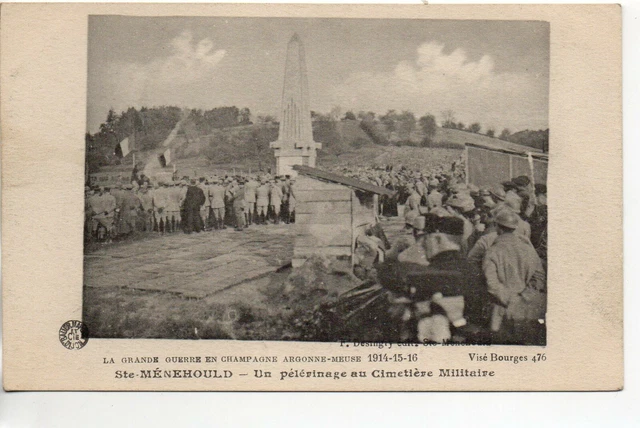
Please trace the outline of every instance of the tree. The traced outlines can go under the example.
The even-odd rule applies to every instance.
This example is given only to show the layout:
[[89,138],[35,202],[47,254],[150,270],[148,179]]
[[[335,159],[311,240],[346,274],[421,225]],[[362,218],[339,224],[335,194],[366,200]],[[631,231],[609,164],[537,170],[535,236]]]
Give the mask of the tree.
[[357,120],[356,117],[356,115],[351,111],[347,111],[344,116],[343,120]]
[[412,112],[405,110],[401,114],[397,115],[396,120],[396,127],[399,137],[401,141],[410,141],[411,133],[415,130],[416,124],[416,120],[415,116]]
[[245,107],[246,108],[241,109],[239,113],[239,124],[242,125],[248,125],[252,124],[251,119],[251,114],[250,109]]
[[501,133],[499,137],[499,139],[503,140],[508,141],[509,138],[511,134],[511,132],[508,128],[504,128]]
[[456,129],[457,127],[456,121],[455,114],[452,110],[446,110],[442,112],[441,111],[442,121],[442,127],[445,128]]
[[468,129],[469,131],[475,133],[479,133],[481,129],[481,125],[479,123],[475,122],[470,125]]
[[421,129],[424,136],[423,146],[425,142],[430,143],[436,135],[437,127],[436,121],[434,115],[428,114],[419,119],[419,125]]
[[457,129],[461,130],[465,130],[465,126],[463,122],[458,122],[456,128],[457,126]]
[[342,115],[342,110],[340,106],[334,106],[331,110],[329,114],[329,115],[333,121],[339,121]]
[[384,126],[387,132],[394,132],[396,129],[396,121],[398,116],[395,110],[388,110],[386,114],[380,117],[380,121]]
[[495,130],[493,128],[489,128],[486,133],[486,135],[489,137],[493,137],[491,138],[495,137]]

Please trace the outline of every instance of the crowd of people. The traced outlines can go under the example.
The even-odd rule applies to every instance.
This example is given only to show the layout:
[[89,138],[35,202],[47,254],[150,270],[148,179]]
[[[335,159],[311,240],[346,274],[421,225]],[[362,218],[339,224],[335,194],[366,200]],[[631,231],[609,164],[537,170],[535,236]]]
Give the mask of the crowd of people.
[[449,174],[427,174],[403,172],[402,177],[408,194],[403,202],[406,233],[384,251],[384,261],[376,266],[379,281],[389,292],[390,312],[394,314],[397,339],[439,342],[450,340],[457,335],[465,338],[466,342],[545,345],[547,229],[546,185],[533,184],[528,176],[520,176],[496,185],[482,188],[461,183]]
[[294,189],[295,179],[287,175],[274,177],[269,174],[201,177],[197,180],[186,177],[181,180],[161,181],[153,183],[146,177],[135,178],[129,183],[112,186],[85,186],[85,239],[106,242],[126,237],[135,232],[154,232],[162,234],[181,231],[187,233],[225,229],[229,226],[241,231],[253,224],[262,225],[294,222],[296,202]]
[[[405,233],[392,243],[387,240],[380,222],[357,238],[354,259],[362,262],[371,249],[371,271],[388,293],[389,311],[395,319],[396,339],[441,342],[462,334],[466,342],[544,345],[545,340],[547,245],[547,220],[546,185],[532,183],[528,176],[520,176],[499,184],[482,187],[464,183],[464,176],[455,167],[431,172],[412,171],[402,167],[362,168],[339,171],[343,174],[393,190],[393,195],[380,198],[382,216],[404,218]],[[231,225],[239,232],[253,224],[259,225],[295,222],[295,178],[287,176],[274,177],[269,174],[181,179],[154,183],[144,178],[113,187],[86,188],[86,238],[105,242],[138,231],[169,233],[180,231],[187,233],[224,229]]]

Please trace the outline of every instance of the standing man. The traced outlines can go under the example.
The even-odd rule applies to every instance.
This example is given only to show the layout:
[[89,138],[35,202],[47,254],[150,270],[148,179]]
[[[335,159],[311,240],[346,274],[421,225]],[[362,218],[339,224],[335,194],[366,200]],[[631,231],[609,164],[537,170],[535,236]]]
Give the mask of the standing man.
[[202,220],[200,214],[200,210],[205,201],[204,193],[201,188],[196,185],[196,179],[191,179],[190,184],[187,189],[183,205],[184,215],[185,213],[184,222],[184,232],[188,234],[194,231],[198,233],[203,230]]
[[283,196],[281,186],[277,177],[274,182],[273,180],[270,187],[270,202],[271,208],[274,214],[274,220],[275,224],[280,224],[280,211],[282,203]]
[[235,217],[235,231],[242,231],[245,227],[245,216],[246,202],[244,192],[244,184],[241,180],[236,188],[234,188],[233,193],[233,209]]
[[169,190],[165,182],[160,182],[158,188],[154,192],[154,212],[157,222],[158,231],[162,233],[168,233],[171,229],[168,207],[169,203]]
[[253,224],[256,207],[256,191],[259,185],[257,181],[251,176],[249,176],[247,181],[244,186],[244,190],[246,206],[246,224],[249,225]]
[[199,180],[200,182],[198,186],[202,191],[205,198],[204,204],[202,206],[200,210],[200,214],[202,221],[204,231],[207,230],[209,223],[209,213],[211,205],[209,195],[209,188],[208,183],[204,177],[201,177]]
[[144,223],[144,230],[148,232],[153,231],[154,221],[153,203],[153,199],[152,195],[149,191],[147,183],[146,182],[141,185],[139,190],[138,197],[140,198],[143,211],[142,216]]
[[439,181],[435,178],[429,181],[429,188],[430,190],[426,199],[426,203],[429,210],[438,207],[442,206],[443,195],[438,191]]
[[295,192],[295,179],[291,178],[289,185],[288,209],[288,223],[294,223],[295,221],[296,197]]
[[134,231],[137,231],[138,225],[138,211],[142,209],[141,202],[137,194],[132,191],[133,187],[130,183],[124,186],[124,192],[125,192],[121,208],[120,217],[121,215],[121,233],[125,234],[129,234]]
[[406,206],[409,210],[410,211],[418,211],[420,206],[421,198],[421,197],[414,185],[410,185],[410,194],[406,202]]
[[181,194],[180,189],[177,185],[176,182],[172,182],[169,186],[167,190],[167,217],[170,225],[169,228],[171,232],[177,231],[180,226],[181,221],[180,210]]
[[215,179],[212,186],[210,188],[210,198],[212,210],[212,214],[214,226],[217,229],[227,229],[224,223],[225,217],[225,188],[221,184],[220,179]]
[[494,299],[491,317],[491,330],[495,332],[499,343],[511,344],[544,345],[544,326],[539,320],[544,320],[546,311],[546,278],[542,263],[531,243],[515,232],[519,222],[519,216],[512,211],[502,210],[497,215],[495,220],[498,235],[493,244],[487,251],[483,264],[483,270],[487,281],[488,291]]
[[264,179],[261,179],[261,184],[256,190],[256,206],[257,224],[266,224],[266,221],[269,204],[269,196],[270,190],[266,183]]

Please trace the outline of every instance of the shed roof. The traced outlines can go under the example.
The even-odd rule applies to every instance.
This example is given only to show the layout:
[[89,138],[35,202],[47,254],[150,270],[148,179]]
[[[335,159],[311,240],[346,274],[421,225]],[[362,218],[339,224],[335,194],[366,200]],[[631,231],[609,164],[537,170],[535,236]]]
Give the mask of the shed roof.
[[500,142],[505,144],[496,143],[494,144],[486,144],[470,143],[466,142],[464,146],[474,147],[494,151],[525,156],[529,153],[535,158],[541,160],[548,161],[548,154],[536,149],[526,146],[516,144],[512,143]]
[[341,175],[302,165],[294,165],[293,169],[301,174],[319,179],[341,184],[353,188],[363,191],[375,194],[392,196],[395,192],[386,188]]

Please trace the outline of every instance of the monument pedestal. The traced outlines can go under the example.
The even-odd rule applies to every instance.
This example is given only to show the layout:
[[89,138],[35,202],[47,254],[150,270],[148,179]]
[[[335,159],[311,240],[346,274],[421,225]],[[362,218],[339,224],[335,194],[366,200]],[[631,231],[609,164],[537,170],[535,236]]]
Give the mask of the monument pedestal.
[[293,177],[297,176],[297,172],[293,170],[293,165],[301,165],[315,167],[316,165],[316,150],[321,148],[323,144],[313,142],[311,147],[301,148],[291,148],[292,144],[288,143],[284,143],[278,140],[269,144],[274,151],[274,155],[276,158],[276,175],[289,175]]

